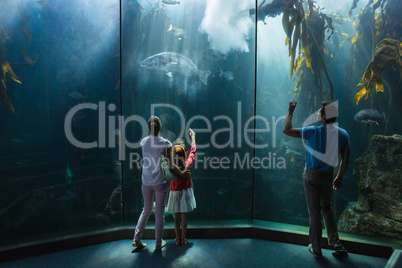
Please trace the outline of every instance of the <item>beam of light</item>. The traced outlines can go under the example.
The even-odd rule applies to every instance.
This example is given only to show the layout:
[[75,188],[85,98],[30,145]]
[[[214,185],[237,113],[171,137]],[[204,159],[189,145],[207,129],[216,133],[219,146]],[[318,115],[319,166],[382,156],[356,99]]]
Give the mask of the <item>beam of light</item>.
[[254,0],[234,0],[229,2],[226,0],[207,0],[207,7],[205,12],[205,16],[200,26],[199,31],[207,34],[212,49],[216,49],[226,53],[230,52],[232,50],[239,50],[243,52],[250,52],[247,41],[253,32],[254,24],[249,15],[248,10],[254,6]]

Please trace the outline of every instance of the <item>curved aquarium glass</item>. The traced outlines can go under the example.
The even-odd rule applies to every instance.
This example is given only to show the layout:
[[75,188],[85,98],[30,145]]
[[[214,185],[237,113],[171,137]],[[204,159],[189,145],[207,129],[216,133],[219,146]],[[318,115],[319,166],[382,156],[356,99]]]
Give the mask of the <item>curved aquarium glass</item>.
[[[297,0],[242,1],[204,0],[70,0],[3,0],[0,4],[0,63],[2,68],[0,111],[0,246],[91,231],[104,231],[111,227],[134,227],[143,208],[141,176],[143,165],[140,140],[149,134],[147,123],[151,115],[158,115],[162,122],[161,136],[173,142],[183,138],[187,151],[191,147],[190,128],[196,132],[196,158],[190,171],[197,208],[187,216],[190,224],[225,226],[238,223],[277,223],[297,227],[310,225],[303,185],[306,145],[299,139],[287,136],[282,132],[290,99],[298,101],[292,122],[295,129],[320,124],[315,117],[323,101],[332,100],[338,106],[337,125],[347,131],[350,137],[351,155],[341,190],[333,191],[332,204],[340,231],[372,237],[401,238],[402,125],[398,117],[401,113],[402,45],[402,27],[398,16],[402,11],[402,3],[397,0],[361,1]],[[165,213],[168,225],[174,220],[170,213]]]

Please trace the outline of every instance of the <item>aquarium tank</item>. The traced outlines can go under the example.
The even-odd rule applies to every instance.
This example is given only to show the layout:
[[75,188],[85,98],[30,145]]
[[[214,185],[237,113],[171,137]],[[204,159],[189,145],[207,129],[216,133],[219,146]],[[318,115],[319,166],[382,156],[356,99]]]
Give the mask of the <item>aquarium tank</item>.
[[[5,246],[34,240],[106,229],[112,226],[134,228],[143,207],[141,187],[142,158],[140,140],[149,134],[147,122],[151,115],[158,115],[162,122],[161,136],[173,142],[179,138],[184,139],[188,151],[191,142],[189,128],[196,132],[197,151],[191,174],[197,208],[188,215],[190,229],[192,223],[222,226],[240,222],[279,223],[297,227],[310,225],[303,185],[306,145],[299,139],[291,138],[282,133],[290,99],[298,101],[293,120],[294,129],[320,123],[313,119],[323,101],[332,100],[338,107],[337,125],[349,132],[351,155],[341,190],[333,191],[332,203],[340,231],[371,237],[402,238],[402,124],[398,117],[402,114],[402,26],[400,18],[402,4],[401,0],[266,0],[68,0],[1,0],[0,5],[0,63],[2,68],[0,90],[0,245]],[[166,223],[173,223],[173,216],[166,212]]]

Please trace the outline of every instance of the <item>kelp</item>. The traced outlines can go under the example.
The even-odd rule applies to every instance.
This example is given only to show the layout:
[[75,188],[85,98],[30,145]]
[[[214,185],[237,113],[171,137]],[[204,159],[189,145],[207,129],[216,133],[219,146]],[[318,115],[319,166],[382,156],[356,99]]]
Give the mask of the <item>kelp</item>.
[[[256,13],[255,9],[250,9],[249,12],[250,15],[257,14],[257,21],[263,21],[265,25],[265,17],[275,17],[283,13],[282,22],[283,29],[287,36],[286,40],[286,44],[289,48],[289,56],[291,57],[290,70],[290,77],[292,77],[295,66],[295,62],[297,45],[302,34],[302,24],[305,15],[301,0],[274,0],[270,3],[265,5],[265,0],[258,6]],[[310,53],[308,49],[305,49],[306,53]]]
[[22,12],[21,10],[21,16],[20,25],[19,25],[21,30],[24,34],[25,40],[25,44],[24,49],[22,53],[22,56],[26,61],[29,65],[33,65],[37,62],[36,61],[31,59],[28,55],[27,48],[32,39],[31,30],[29,24],[31,22],[31,18],[30,16],[24,8]]
[[6,75],[16,82],[21,84],[21,83],[16,75],[12,69],[6,58],[6,52],[5,45],[6,41],[10,39],[10,38],[6,31],[3,27],[0,26],[0,59],[1,73],[0,82],[1,80],[0,89],[0,95],[3,100],[13,113],[15,112],[14,106],[13,105],[7,93],[6,79]]
[[[378,0],[374,3],[373,7],[374,11],[379,7],[381,6],[381,10],[382,9],[384,8],[384,4],[389,0]],[[369,2],[369,4],[372,3],[372,0]]]
[[[373,11],[374,11],[379,7],[381,6],[382,10],[384,8],[384,4],[389,0],[376,0],[373,6]],[[352,6],[348,13],[349,15],[350,18],[351,16],[353,11],[357,6],[357,2],[358,4],[359,0],[353,0]],[[373,5],[373,0],[370,0],[366,6],[366,7],[371,5],[372,3]]]
[[[12,40],[8,34],[6,29],[0,23],[0,65],[1,69],[0,78],[0,97],[6,104],[13,113],[15,112],[14,106],[7,93],[7,77],[11,78],[11,79],[17,83],[22,84],[21,82],[13,70],[10,64],[7,59],[6,46],[7,41]],[[18,27],[24,36],[25,42],[21,57],[26,61],[22,62],[14,63],[11,65],[34,65],[39,56],[36,54],[33,60],[28,54],[28,46],[32,40],[31,29],[30,30],[31,17],[25,7],[22,7],[19,11],[17,20],[18,22]],[[17,39],[13,36],[18,33],[13,29],[9,31],[13,37],[13,41]],[[35,3],[43,6],[47,4],[47,1],[39,1]]]
[[376,83],[376,92],[383,92],[384,90],[383,82],[381,76],[381,72],[386,68],[395,64],[398,64],[401,78],[402,80],[402,66],[401,57],[402,43],[397,40],[386,38],[377,44],[374,52],[374,56],[373,60],[369,63],[361,80],[357,87],[360,91],[355,95],[354,101],[355,101],[357,105],[362,97],[369,94],[374,82]]
[[302,6],[300,2],[294,1],[295,2],[284,6],[282,21],[283,28],[287,37],[287,42],[289,49],[289,56],[291,57],[290,68],[290,77],[292,77],[293,73],[296,54],[297,45],[299,41],[301,34],[302,26],[302,22],[304,18],[304,11]]
[[[333,85],[326,67],[324,59],[324,53],[329,54],[324,44],[325,38],[325,32],[328,28],[326,17],[318,11],[308,15],[308,18],[303,22],[305,23],[304,27],[308,30],[302,40],[304,44],[302,52],[296,60],[295,75],[298,78],[294,80],[295,85],[294,92],[292,97],[296,98],[307,105],[307,107],[315,107],[317,102],[322,99],[326,98],[327,91],[324,84],[322,73],[324,73],[328,81],[330,91],[329,91],[331,99],[333,98]],[[308,48],[312,52],[306,53],[304,47]],[[317,88],[315,92],[313,88]]]
[[1,96],[3,100],[14,114],[15,110],[12,103],[7,94],[6,88],[7,90],[6,83],[6,74],[13,80],[18,83],[22,84],[12,69],[10,65],[7,61],[1,63],[2,75],[0,79],[1,80],[0,93]]
[[[258,7],[257,12],[257,20],[264,20],[266,16],[273,17],[283,12],[282,24],[286,37],[285,43],[288,47],[289,55],[291,57],[290,64],[290,78],[295,74],[296,78],[294,91],[289,91],[288,94],[292,94],[292,97],[311,108],[316,106],[320,99],[326,98],[325,96],[328,92],[324,84],[322,73],[324,73],[329,85],[331,98],[333,100],[333,85],[326,67],[324,59],[324,53],[329,54],[324,44],[326,33],[328,33],[327,41],[334,32],[333,21],[331,17],[321,13],[320,9],[315,7],[313,0],[308,0],[308,14],[304,14],[303,1],[299,0],[273,0],[272,3],[264,5],[264,0]],[[254,14],[255,10],[250,10],[250,14]],[[299,50],[298,56],[296,55],[298,46]]]
[[[402,2],[398,0],[379,1],[374,3],[370,1],[359,15],[356,31],[351,40],[352,45],[350,61],[347,68],[348,77],[350,82],[354,73],[361,75],[361,65],[367,65],[365,71],[357,86],[359,90],[354,97],[354,101],[357,105],[361,99],[365,96],[367,97],[375,84],[376,92],[380,92],[384,91],[384,81],[380,74],[386,67],[397,64],[399,65],[399,73],[402,80],[401,65],[400,66],[401,46],[400,41],[402,37],[402,21],[400,18],[400,13],[402,9]],[[399,83],[400,79],[396,76],[389,76],[384,79],[396,80],[393,83]],[[346,84],[351,83],[347,81]]]
[[[300,59],[300,55],[303,54],[307,67],[309,67],[312,73],[315,71],[311,63],[312,60],[311,55],[311,51],[309,43],[309,39],[315,39],[314,34],[309,28],[308,24],[313,22],[312,21],[314,13],[317,13],[326,24],[322,31],[332,31],[328,37],[328,40],[334,31],[332,24],[332,18],[323,14],[318,11],[314,12],[314,4],[312,0],[308,0],[309,14],[309,21],[307,22],[305,18],[305,14],[302,0],[274,0],[269,4],[263,5],[265,4],[265,0],[259,6],[256,13],[254,9],[250,9],[250,15],[257,13],[257,20],[261,20],[265,22],[264,20],[266,16],[273,17],[283,13],[282,24],[286,37],[285,43],[288,47],[289,57],[291,57],[290,64],[290,71],[289,76],[292,77],[298,63],[296,59],[296,51],[299,43],[299,55],[298,59]],[[321,48],[321,44],[315,44],[319,49],[323,49],[326,47]],[[323,61],[321,56],[321,64],[325,65]],[[326,72],[326,75],[329,79],[329,76]]]
[[258,6],[257,11],[257,15],[254,7],[253,9],[249,9],[249,12],[250,16],[256,14],[257,16],[257,20],[259,21],[263,21],[265,25],[265,17],[267,16],[271,17],[275,17],[283,12],[285,7],[288,3],[289,2],[293,2],[293,0],[273,0],[270,4],[264,5],[266,1],[267,0],[263,0],[261,4]]
[[360,80],[363,74],[362,66],[366,66],[369,61],[373,58],[373,56],[376,40],[375,28],[376,22],[372,7],[367,6],[363,9],[362,9],[357,18],[356,29],[354,35],[348,40],[351,42],[350,55],[349,59],[346,65],[346,77],[345,84],[347,88],[347,93],[345,96],[345,102],[352,102],[353,97],[355,94],[354,89],[355,91],[356,82]]
[[379,41],[383,38],[391,38],[400,40],[402,37],[402,21],[401,17],[402,5],[402,1],[398,0],[388,0],[384,8],[385,2],[381,2],[381,5],[373,5],[373,9],[377,8],[381,6],[381,23],[378,24],[377,30]]
[[351,16],[354,8],[355,9],[357,6],[357,2],[358,4],[359,0],[353,0],[353,3],[351,8],[348,13],[349,15],[350,18]]

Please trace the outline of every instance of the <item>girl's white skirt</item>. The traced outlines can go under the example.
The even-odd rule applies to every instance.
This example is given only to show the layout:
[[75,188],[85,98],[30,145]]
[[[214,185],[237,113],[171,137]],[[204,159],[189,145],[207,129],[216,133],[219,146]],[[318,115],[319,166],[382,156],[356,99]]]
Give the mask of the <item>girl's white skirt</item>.
[[185,213],[190,212],[196,208],[196,202],[192,188],[188,188],[190,189],[186,189],[179,191],[170,191],[167,207],[168,212],[183,213]]

